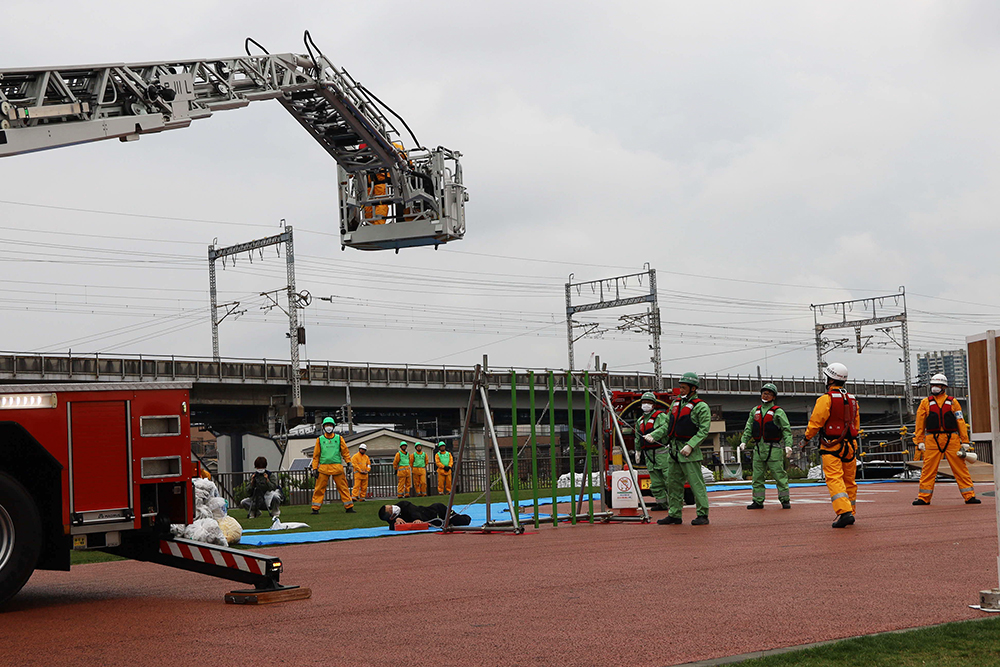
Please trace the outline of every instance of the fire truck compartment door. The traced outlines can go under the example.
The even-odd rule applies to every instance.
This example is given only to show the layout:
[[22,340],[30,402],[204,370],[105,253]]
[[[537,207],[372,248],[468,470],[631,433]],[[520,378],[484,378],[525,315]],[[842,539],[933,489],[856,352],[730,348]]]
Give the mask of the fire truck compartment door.
[[128,407],[126,401],[100,401],[96,402],[73,402],[70,407],[71,425],[73,513],[84,523],[102,523],[126,520],[130,510],[131,462],[128,421]]

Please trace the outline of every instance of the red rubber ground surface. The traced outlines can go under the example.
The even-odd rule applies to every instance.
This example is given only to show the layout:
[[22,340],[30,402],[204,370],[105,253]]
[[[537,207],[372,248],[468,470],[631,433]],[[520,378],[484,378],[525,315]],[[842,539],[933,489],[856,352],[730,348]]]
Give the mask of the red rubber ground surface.
[[[995,499],[984,497],[982,506],[964,506],[954,484],[939,484],[933,506],[911,507],[916,484],[885,484],[860,487],[858,525],[836,531],[825,487],[793,490],[793,509],[784,511],[770,501],[764,511],[746,511],[749,492],[711,493],[711,526],[608,525],[546,528],[524,535],[431,534],[266,549],[285,561],[284,582],[313,588],[311,600],[255,607],[223,605],[227,582],[147,564],[120,562],[79,566],[69,573],[37,572],[0,620],[0,664],[117,665],[237,664],[418,665],[666,665],[889,630],[977,617],[978,591],[997,585]],[[694,517],[693,508],[685,508],[685,521]]]

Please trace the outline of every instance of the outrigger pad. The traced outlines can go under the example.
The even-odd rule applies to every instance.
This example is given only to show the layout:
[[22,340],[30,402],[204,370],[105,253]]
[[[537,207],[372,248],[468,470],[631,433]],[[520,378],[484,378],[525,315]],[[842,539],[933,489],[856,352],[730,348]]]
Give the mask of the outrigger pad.
[[235,590],[225,594],[225,604],[258,605],[306,599],[311,598],[311,589],[297,586],[280,586],[273,589],[261,589]]

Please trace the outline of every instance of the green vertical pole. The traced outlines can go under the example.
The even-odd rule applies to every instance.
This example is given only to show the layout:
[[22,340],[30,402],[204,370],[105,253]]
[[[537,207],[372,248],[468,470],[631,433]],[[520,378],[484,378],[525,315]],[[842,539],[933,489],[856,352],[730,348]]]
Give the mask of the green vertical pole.
[[512,480],[511,489],[513,505],[515,510],[520,513],[518,502],[519,502],[518,449],[517,409],[516,402],[516,371],[512,370],[511,377],[512,441]]
[[590,387],[589,382],[589,372],[585,371],[583,376],[584,390],[584,407],[585,421],[587,461],[585,467],[585,481],[583,486],[588,492],[588,516],[590,524],[594,524],[594,514],[593,491],[591,481],[593,465],[592,464],[593,455],[592,450],[591,418],[589,392]]
[[548,380],[549,398],[550,432],[550,458],[551,462],[550,473],[551,481],[552,507],[553,527],[557,527],[558,523],[557,500],[557,481],[556,452],[557,445],[556,436],[555,411],[554,371],[550,371]]
[[529,410],[531,425],[530,429],[531,447],[532,471],[532,489],[535,527],[539,528],[538,489],[538,470],[537,451],[536,428],[535,387],[535,377],[533,371],[529,371]]
[[571,524],[575,526],[577,517],[576,512],[575,494],[576,490],[575,477],[575,443],[573,423],[573,401],[572,396],[573,384],[572,371],[568,371],[566,376],[568,423],[569,449],[570,498],[571,496],[570,515]]

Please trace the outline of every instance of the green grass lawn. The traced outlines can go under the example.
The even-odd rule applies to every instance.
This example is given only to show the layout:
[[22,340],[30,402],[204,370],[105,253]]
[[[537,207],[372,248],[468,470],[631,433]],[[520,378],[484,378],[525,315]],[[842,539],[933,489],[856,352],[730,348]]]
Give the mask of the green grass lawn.
[[1000,666],[1000,618],[990,618],[985,620],[949,624],[899,633],[883,634],[846,640],[825,646],[739,662],[740,667],[910,667],[922,666],[949,667],[964,667],[973,665],[977,667]]

